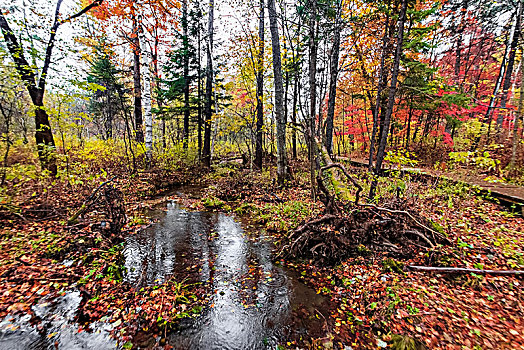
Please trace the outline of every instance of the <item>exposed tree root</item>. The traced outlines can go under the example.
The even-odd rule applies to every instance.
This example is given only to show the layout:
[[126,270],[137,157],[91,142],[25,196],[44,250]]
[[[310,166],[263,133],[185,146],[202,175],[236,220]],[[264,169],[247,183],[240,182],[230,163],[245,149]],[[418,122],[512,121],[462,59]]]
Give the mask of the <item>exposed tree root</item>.
[[440,233],[428,228],[428,226],[421,223],[425,219],[417,217],[413,214],[405,215],[404,211],[373,206],[365,206],[355,205],[349,213],[327,214],[309,221],[300,226],[289,235],[289,243],[281,248],[279,256],[285,257],[313,259],[317,263],[325,265],[335,264],[348,257],[358,255],[368,255],[374,252],[387,252],[397,256],[410,256],[423,249],[432,248],[447,241]]
[[[432,229],[428,221],[414,212],[406,210],[405,204],[398,200],[382,207],[371,204],[359,204],[362,187],[347,171],[342,164],[333,163],[325,150],[320,154],[323,165],[317,175],[317,183],[321,199],[325,206],[324,214],[301,225],[288,236],[288,243],[282,246],[277,256],[284,257],[311,259],[320,264],[326,265],[335,264],[348,257],[356,255],[367,255],[377,252],[385,252],[398,256],[413,256],[421,250],[433,248],[440,244],[445,244],[449,243],[445,235]],[[354,202],[350,203],[337,198],[337,194],[342,191],[337,187],[338,179],[332,169],[339,169],[356,189]],[[333,193],[328,188],[332,188]]]
[[69,227],[77,225],[79,218],[91,212],[96,213],[100,222],[92,228],[94,228],[108,235],[118,235],[125,224],[127,219],[125,212],[125,208],[123,194],[120,190],[108,184],[116,178],[114,176],[113,178],[99,185],[93,192],[84,202],[81,207],[68,221]]

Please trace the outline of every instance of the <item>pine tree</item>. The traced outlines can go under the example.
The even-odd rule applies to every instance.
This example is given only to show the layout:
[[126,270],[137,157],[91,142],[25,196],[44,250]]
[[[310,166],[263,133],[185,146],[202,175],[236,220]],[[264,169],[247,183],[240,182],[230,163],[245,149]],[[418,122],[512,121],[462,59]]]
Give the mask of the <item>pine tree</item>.
[[89,108],[96,118],[101,121],[104,128],[105,139],[113,138],[113,127],[115,119],[122,110],[122,106],[119,99],[119,92],[124,91],[124,86],[121,82],[121,71],[111,62],[109,54],[98,47],[95,52],[95,57],[90,64],[90,68],[87,79],[88,83],[95,83],[101,87],[95,90],[90,101]]

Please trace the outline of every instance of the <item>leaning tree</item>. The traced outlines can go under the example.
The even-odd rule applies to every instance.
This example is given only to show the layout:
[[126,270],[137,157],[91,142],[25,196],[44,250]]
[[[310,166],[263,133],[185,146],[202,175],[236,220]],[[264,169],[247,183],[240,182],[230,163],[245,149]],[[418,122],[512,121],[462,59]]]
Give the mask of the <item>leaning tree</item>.
[[44,106],[44,96],[48,73],[51,63],[52,54],[55,43],[58,30],[61,25],[71,21],[76,18],[81,16],[93,8],[99,6],[104,0],[95,0],[83,8],[78,12],[61,20],[60,9],[63,0],[58,0],[56,5],[53,24],[49,31],[49,38],[45,50],[43,65],[39,73],[37,68],[31,65],[27,60],[24,53],[24,49],[17,36],[10,26],[5,16],[7,11],[0,8],[0,28],[3,34],[8,50],[17,70],[29,93],[35,112],[35,135],[39,159],[43,169],[49,170],[51,174],[56,175],[57,171],[55,156],[55,145],[48,115]]

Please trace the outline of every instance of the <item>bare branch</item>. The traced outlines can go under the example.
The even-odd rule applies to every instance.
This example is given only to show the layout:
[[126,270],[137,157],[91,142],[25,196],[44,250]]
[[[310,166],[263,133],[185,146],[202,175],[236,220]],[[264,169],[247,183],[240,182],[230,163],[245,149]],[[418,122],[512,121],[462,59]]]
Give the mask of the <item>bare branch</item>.
[[62,24],[70,21],[78,17],[79,17],[95,7],[99,6],[102,4],[103,0],[95,0],[95,1],[88,5],[78,12],[65,19],[60,21],[60,24]]
[[54,23],[51,29],[50,33],[50,37],[46,48],[46,52],[43,66],[38,85],[38,87],[41,91],[42,96],[45,89],[45,85],[48,72],[51,61],[52,49],[53,51],[57,31],[60,25],[70,21],[86,13],[93,8],[99,6],[104,0],[96,0],[91,3],[78,12],[63,20],[59,20],[59,12],[61,4],[63,0],[58,0],[56,6]]
[[524,275],[524,271],[520,270],[486,270],[466,268],[444,267],[438,267],[418,266],[408,265],[407,268],[411,270],[422,272],[450,273],[458,273],[465,274],[474,273],[480,275],[509,275],[522,276]]

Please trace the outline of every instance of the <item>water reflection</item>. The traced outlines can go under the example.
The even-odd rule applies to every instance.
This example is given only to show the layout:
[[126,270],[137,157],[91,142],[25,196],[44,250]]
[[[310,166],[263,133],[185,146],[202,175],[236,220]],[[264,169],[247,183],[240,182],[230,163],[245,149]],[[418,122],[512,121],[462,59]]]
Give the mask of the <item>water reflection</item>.
[[[207,261],[208,257],[207,244],[207,237],[209,233],[209,221],[212,214],[197,212],[188,212],[171,202],[167,206],[167,211],[164,218],[157,224],[127,239],[124,252],[126,260],[125,265],[127,270],[126,281],[135,284],[162,284],[173,272],[185,269],[192,259],[199,261],[203,259]],[[209,268],[204,264],[202,268],[202,281],[209,279]]]
[[[315,312],[325,300],[299,281],[294,274],[273,264],[271,260],[271,244],[260,229],[245,233],[241,223],[222,213],[188,212],[174,203],[167,203],[167,210],[158,223],[126,240],[124,252],[127,270],[126,281],[134,285],[160,284],[170,277],[196,279],[209,284],[213,294],[208,305],[197,319],[185,319],[176,332],[168,336],[167,343],[177,349],[259,349],[274,348],[286,340],[302,336],[311,338],[311,332],[322,327]],[[92,332],[78,332],[79,325],[75,323],[74,318],[81,299],[79,291],[71,291],[51,302],[43,302],[33,307],[34,312],[42,321],[39,329],[30,323],[29,316],[17,317],[9,316],[0,321],[0,349],[113,349],[118,345],[108,337],[111,325],[99,322],[91,325]]]
[[324,301],[316,293],[292,277],[283,269],[274,265],[271,260],[271,246],[268,239],[258,232],[248,236],[241,225],[231,217],[222,213],[188,212],[170,202],[166,214],[157,225],[128,240],[126,250],[126,265],[130,271],[127,277],[131,283],[159,284],[171,275],[178,276],[186,270],[199,271],[200,281],[209,283],[213,294],[208,306],[199,318],[183,321],[177,332],[168,337],[167,342],[177,349],[256,349],[273,348],[292,332],[307,332],[292,316],[294,309],[305,304],[320,303]]
[[66,350],[89,349],[116,349],[117,345],[115,340],[110,338],[109,332],[113,329],[109,323],[95,322],[90,325],[91,331],[85,331],[79,332],[79,325],[73,321],[82,298],[79,291],[73,290],[51,301],[44,300],[32,307],[35,316],[43,321],[37,325],[32,324],[30,315],[9,315],[0,321],[0,349],[19,350],[40,350],[61,349]]

